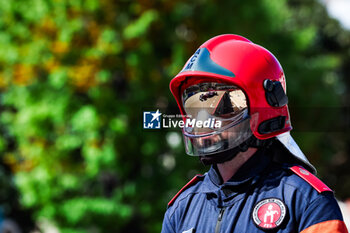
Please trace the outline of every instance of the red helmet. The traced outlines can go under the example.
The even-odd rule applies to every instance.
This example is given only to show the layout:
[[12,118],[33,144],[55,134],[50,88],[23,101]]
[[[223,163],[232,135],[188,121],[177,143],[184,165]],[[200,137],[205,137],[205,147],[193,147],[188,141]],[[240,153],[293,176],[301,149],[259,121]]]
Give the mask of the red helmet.
[[186,114],[184,108],[182,101],[182,94],[185,89],[194,84],[209,82],[214,82],[231,84],[240,88],[245,94],[247,99],[250,118],[250,128],[255,137],[259,139],[268,139],[288,131],[292,130],[287,103],[285,76],[281,66],[273,54],[264,48],[256,44],[241,36],[230,34],[216,36],[203,44],[186,63],[184,67],[176,77],[171,80],[170,89],[176,100],[182,114]]
[[[316,171],[302,152],[289,133],[292,128],[287,104],[288,100],[286,93],[286,82],[283,70],[277,59],[269,51],[241,36],[230,34],[216,36],[202,44],[192,57],[188,60],[183,68],[177,76],[173,78],[170,84],[170,89],[176,100],[182,115],[194,113],[197,118],[205,117],[223,120],[225,124],[221,129],[212,128],[212,131],[203,131],[197,128],[183,129],[186,148],[186,152],[191,155],[197,155],[208,158],[209,163],[220,163],[230,159],[236,154],[240,151],[244,151],[247,146],[264,146],[268,139],[276,137],[277,141],[283,145],[291,155],[312,171]],[[213,106],[212,110],[204,110],[209,106]],[[193,106],[203,110],[192,110]],[[220,157],[223,159],[215,159],[210,161],[213,157]],[[208,138],[209,143],[202,143]]]

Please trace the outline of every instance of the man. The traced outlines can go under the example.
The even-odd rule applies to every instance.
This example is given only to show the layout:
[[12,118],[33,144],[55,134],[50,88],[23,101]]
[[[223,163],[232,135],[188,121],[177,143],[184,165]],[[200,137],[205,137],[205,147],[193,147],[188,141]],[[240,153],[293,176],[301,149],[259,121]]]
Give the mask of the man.
[[[339,208],[331,190],[313,175],[316,171],[288,133],[292,129],[287,105],[286,86],[283,70],[275,57],[267,50],[238,35],[220,35],[204,43],[187,62],[182,70],[170,83],[170,88],[183,115],[187,114],[187,119],[190,123],[183,130],[186,151],[188,155],[198,156],[205,165],[212,165],[209,171],[203,176],[199,175],[193,178],[169,203],[164,218],[162,232],[235,232],[298,232],[307,233],[322,232],[347,233]],[[208,119],[217,122],[221,122],[220,127],[214,126],[205,127],[194,122]]]

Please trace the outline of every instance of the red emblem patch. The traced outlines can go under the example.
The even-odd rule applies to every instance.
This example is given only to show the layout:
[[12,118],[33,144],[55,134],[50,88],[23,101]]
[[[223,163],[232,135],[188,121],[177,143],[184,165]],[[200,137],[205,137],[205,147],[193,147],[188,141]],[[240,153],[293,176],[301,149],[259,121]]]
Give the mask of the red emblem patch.
[[265,199],[256,204],[253,210],[252,217],[254,222],[259,228],[266,229],[273,229],[281,225],[286,215],[286,207],[284,203],[280,200],[276,198],[268,198],[270,199]]

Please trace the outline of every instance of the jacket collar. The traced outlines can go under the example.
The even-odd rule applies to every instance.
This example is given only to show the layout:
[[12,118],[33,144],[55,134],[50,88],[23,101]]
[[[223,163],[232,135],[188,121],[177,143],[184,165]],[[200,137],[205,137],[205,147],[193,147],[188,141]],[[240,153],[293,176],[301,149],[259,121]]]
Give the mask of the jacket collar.
[[220,175],[216,165],[213,165],[208,172],[209,182],[213,184],[208,187],[227,188],[236,189],[248,183],[251,184],[251,182],[248,182],[258,178],[260,173],[262,173],[268,166],[271,162],[271,158],[266,154],[264,150],[258,150],[248,161],[241,166],[234,176],[224,183],[222,183],[222,179]]

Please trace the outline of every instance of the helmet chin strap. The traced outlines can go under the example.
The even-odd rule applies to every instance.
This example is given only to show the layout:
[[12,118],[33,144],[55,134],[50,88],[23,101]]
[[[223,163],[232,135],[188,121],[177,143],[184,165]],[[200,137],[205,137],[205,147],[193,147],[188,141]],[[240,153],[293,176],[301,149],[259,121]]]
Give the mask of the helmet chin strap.
[[249,147],[258,148],[267,147],[271,144],[273,139],[262,140],[258,139],[253,135],[252,136],[242,143],[236,147],[232,148],[228,150],[206,156],[199,156],[200,161],[205,165],[209,165],[223,163],[227,161],[232,160],[238,153],[247,151]]

